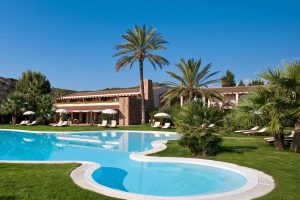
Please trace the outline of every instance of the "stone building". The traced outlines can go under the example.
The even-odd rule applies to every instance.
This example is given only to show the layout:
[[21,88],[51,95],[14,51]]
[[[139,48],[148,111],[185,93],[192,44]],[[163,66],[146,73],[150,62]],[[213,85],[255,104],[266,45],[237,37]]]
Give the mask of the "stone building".
[[[119,125],[131,125],[140,124],[141,118],[141,111],[140,113],[141,106],[141,102],[140,98],[141,96],[140,87],[129,89],[107,90],[88,92],[84,92],[74,93],[57,99],[54,106],[58,109],[64,109],[68,110],[70,114],[71,122],[76,123],[83,124],[96,123],[102,110],[107,109],[113,109],[118,111],[118,121]],[[163,86],[153,87],[152,80],[144,80],[145,95],[145,99],[146,117],[154,109],[160,107],[160,96],[168,89]]]

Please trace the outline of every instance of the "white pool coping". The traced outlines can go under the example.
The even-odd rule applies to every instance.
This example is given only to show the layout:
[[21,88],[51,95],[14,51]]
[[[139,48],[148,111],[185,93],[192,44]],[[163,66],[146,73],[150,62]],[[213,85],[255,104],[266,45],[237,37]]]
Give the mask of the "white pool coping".
[[[93,172],[101,167],[101,165],[94,162],[80,161],[8,161],[2,160],[0,163],[46,164],[56,164],[77,163],[81,165],[72,171],[70,175],[74,183],[83,188],[100,194],[122,199],[138,200],[142,199],[147,200],[202,200],[206,199],[213,200],[250,200],[265,195],[270,192],[275,188],[275,183],[272,177],[260,171],[251,168],[240,166],[235,164],[217,161],[191,158],[169,157],[159,157],[147,156],[147,155],[161,151],[167,148],[165,140],[160,140],[152,142],[153,149],[147,151],[130,154],[130,159],[141,162],[162,162],[175,163],[199,165],[219,168],[231,171],[243,175],[247,180],[246,184],[240,188],[228,192],[213,194],[189,196],[174,196],[170,197],[166,196],[155,196],[132,193],[114,189],[107,187],[96,182],[92,177]],[[106,132],[104,131],[70,131],[66,132],[44,131],[31,131],[11,129],[0,129],[0,131],[14,131],[34,133],[49,133],[64,134],[77,132]],[[141,132],[145,133],[176,134],[175,132],[155,131],[142,131],[120,130],[112,131],[114,130],[108,130],[106,131],[119,132]]]

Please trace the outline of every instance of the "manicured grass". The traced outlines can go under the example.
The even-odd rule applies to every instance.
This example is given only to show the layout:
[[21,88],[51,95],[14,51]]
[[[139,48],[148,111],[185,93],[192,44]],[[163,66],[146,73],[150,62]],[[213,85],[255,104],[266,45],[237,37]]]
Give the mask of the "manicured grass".
[[125,126],[121,126],[114,128],[106,128],[95,126],[80,126],[74,125],[76,126],[60,127],[55,127],[48,125],[40,125],[30,126],[12,125],[0,125],[0,129],[12,129],[23,130],[42,131],[56,131],[60,132],[64,131],[68,132],[69,131],[94,131],[113,130],[127,130],[146,131],[175,131],[175,129],[174,128],[168,129],[152,128],[151,126],[147,125]]
[[77,164],[56,164],[52,165],[46,164],[0,164],[0,199],[3,200],[69,200],[85,200],[89,199],[94,200],[113,200],[114,198],[107,197],[96,193],[85,190],[79,187],[73,183],[70,177],[71,171],[79,165]]
[[[267,200],[296,200],[300,199],[300,193],[299,189],[300,181],[300,154],[294,153],[287,150],[281,152],[277,151],[271,146],[264,143],[261,136],[241,136],[236,134],[230,135],[223,136],[223,140],[221,152],[215,157],[207,157],[210,159],[234,163],[260,170],[274,177],[276,184],[276,188],[269,194],[258,199]],[[80,188],[73,183],[70,177],[70,173],[78,164],[55,165],[37,164],[0,164],[0,194],[0,200],[5,199],[98,199],[113,199]],[[169,141],[167,150],[154,154],[159,156],[193,157],[187,148],[180,145],[178,141]],[[31,130],[51,131],[55,130],[60,131],[74,131],[97,130],[104,130],[97,127],[64,127],[60,128],[45,126],[36,126],[32,127],[26,126],[17,128]],[[134,130],[158,130],[143,126],[133,126],[131,127],[121,127],[115,130],[129,129]],[[0,128],[15,128],[18,126],[4,125],[0,125]]]
[[[208,158],[209,159],[233,163],[257,169],[270,175],[275,179],[276,187],[272,192],[263,197],[258,198],[262,200],[300,200],[300,192],[299,188],[300,184],[300,154],[294,153],[288,150],[282,151],[276,151],[273,147],[268,145],[263,142],[262,137],[239,136],[235,135],[234,137],[229,136],[224,138],[221,151],[217,156]],[[167,150],[154,154],[160,156],[192,157],[193,157],[187,148],[181,146],[178,141],[169,141]]]

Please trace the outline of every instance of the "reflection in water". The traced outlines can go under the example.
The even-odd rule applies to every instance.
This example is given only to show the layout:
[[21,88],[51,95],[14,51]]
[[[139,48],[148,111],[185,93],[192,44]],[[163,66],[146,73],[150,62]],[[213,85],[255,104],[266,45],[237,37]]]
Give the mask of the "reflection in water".
[[58,134],[34,134],[22,132],[0,131],[0,159],[5,160],[53,160],[58,156],[59,152],[62,154],[66,153],[71,149],[78,151],[81,149],[90,150],[99,150],[99,154],[103,151],[133,152],[144,151],[152,148],[151,143],[152,141],[160,139],[167,139],[161,135],[158,139],[154,134],[137,133],[119,132],[102,132],[84,133],[80,132],[76,133]]
[[146,133],[129,132],[77,132],[61,134],[39,134],[10,131],[0,131],[0,160],[35,160],[39,161],[48,160],[52,161],[73,160],[90,161],[98,163],[102,166],[92,174],[95,181],[108,187],[124,191],[128,191],[136,193],[165,196],[176,196],[213,193],[228,191],[240,187],[245,183],[245,179],[240,175],[223,170],[219,170],[191,165],[160,163],[147,163],[132,161],[129,156],[131,152],[138,152],[148,150],[152,148],[151,143],[157,140],[178,139],[178,135],[170,135]]

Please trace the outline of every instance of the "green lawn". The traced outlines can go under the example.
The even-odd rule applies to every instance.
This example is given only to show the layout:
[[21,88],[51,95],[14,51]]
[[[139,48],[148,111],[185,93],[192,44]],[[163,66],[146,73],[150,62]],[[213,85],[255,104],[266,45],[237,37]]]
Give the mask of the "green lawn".
[[0,164],[0,200],[57,200],[89,200],[87,199],[96,200],[112,200],[113,198],[108,197],[92,192],[83,189],[74,184],[71,179],[70,176],[71,171],[79,165],[77,164],[56,164],[52,165],[46,164]]
[[[207,158],[216,160],[234,163],[245,166],[254,168],[262,171],[274,177],[276,184],[275,190],[266,196],[259,198],[265,200],[282,199],[293,200],[300,199],[300,192],[299,188],[300,182],[300,154],[292,153],[287,150],[282,152],[275,151],[273,147],[264,143],[262,137],[231,135],[223,136],[222,150],[216,157]],[[0,164],[0,199],[84,199],[113,199],[81,189],[73,183],[70,177],[70,172],[77,166],[76,164],[56,165],[47,165],[41,164],[37,165],[31,164]],[[187,148],[180,146],[177,141],[172,141],[168,143],[168,149],[154,155],[163,156],[171,156],[192,157]],[[58,128],[50,127],[51,130],[68,131],[101,130],[97,127],[74,127]],[[26,127],[22,127],[30,130],[40,130],[47,131],[49,127],[44,126]],[[129,128],[135,130],[152,130],[145,126],[134,126]],[[12,126],[2,126],[1,124],[0,128],[8,127],[12,129]],[[129,129],[122,127],[117,130],[125,129]]]

